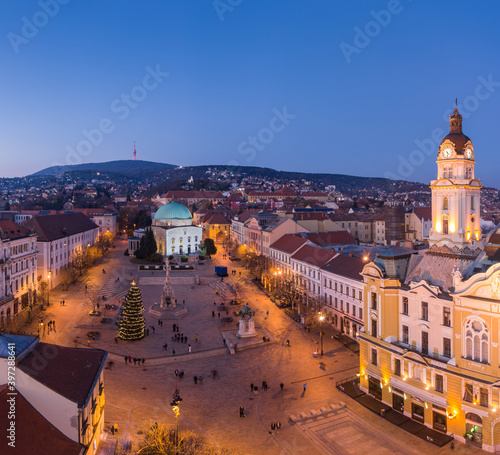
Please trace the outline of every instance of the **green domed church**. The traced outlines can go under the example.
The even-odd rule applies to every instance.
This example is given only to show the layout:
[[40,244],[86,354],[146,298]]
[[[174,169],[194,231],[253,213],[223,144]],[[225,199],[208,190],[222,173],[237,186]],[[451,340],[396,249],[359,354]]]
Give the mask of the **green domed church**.
[[186,254],[197,253],[201,250],[202,240],[202,228],[198,226],[193,226],[193,218],[191,213],[188,208],[181,204],[175,202],[171,202],[160,207],[155,214],[152,223],[152,228],[159,252],[164,256],[175,254],[188,255]]

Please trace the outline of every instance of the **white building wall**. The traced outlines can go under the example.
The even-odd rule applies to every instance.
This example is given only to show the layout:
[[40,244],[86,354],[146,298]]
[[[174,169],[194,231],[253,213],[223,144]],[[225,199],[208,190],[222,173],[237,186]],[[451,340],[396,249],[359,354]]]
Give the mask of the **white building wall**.
[[[357,339],[357,335],[363,326],[363,296],[364,282],[322,270],[322,292],[327,310],[335,327],[339,330],[343,331],[353,339]],[[347,317],[349,324],[344,323]],[[353,323],[357,326],[354,332]],[[341,326],[341,320],[343,321]]]
[[[65,435],[74,441],[79,443],[78,424],[79,415],[77,404],[71,401],[38,382],[18,368],[16,370],[16,387],[40,414],[42,414],[49,422],[60,430]],[[38,365],[33,365],[33,369],[43,368],[43,358],[41,358]],[[6,374],[2,375],[5,379]]]

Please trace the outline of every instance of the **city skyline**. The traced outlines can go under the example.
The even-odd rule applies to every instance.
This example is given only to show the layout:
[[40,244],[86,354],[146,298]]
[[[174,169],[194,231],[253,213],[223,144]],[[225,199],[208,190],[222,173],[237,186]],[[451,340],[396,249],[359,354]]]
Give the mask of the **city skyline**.
[[5,64],[0,80],[5,88],[0,128],[5,153],[0,177],[24,176],[56,164],[70,164],[132,159],[133,141],[137,140],[137,159],[182,165],[225,164],[260,166],[289,171],[324,172],[425,182],[431,181],[440,139],[448,132],[448,117],[457,101],[464,120],[464,132],[473,140],[478,161],[477,172],[485,186],[497,186],[490,162],[495,160],[491,134],[498,120],[495,98],[500,79],[498,64],[489,59],[500,37],[493,23],[497,7],[490,7],[490,15],[478,14],[472,6],[443,2],[430,9],[409,1],[365,2],[337,7],[318,1],[314,6],[220,1],[188,6],[128,2],[119,10],[90,1],[84,5],[56,0],[13,4],[0,20],[4,38],[0,44]]

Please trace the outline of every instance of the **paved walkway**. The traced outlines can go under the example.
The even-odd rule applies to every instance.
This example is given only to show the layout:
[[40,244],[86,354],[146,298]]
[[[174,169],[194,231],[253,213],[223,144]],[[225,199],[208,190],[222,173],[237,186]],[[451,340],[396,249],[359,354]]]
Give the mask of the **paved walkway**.
[[[294,455],[368,453],[435,454],[449,453],[449,446],[438,448],[415,437],[392,425],[337,390],[334,382],[355,374],[359,367],[359,357],[330,335],[324,338],[324,357],[317,357],[319,337],[314,333],[307,333],[269,300],[251,281],[246,270],[227,260],[221,260],[221,255],[192,272],[171,272],[175,294],[180,302],[185,301],[189,313],[177,322],[188,339],[186,345],[171,341],[173,321],[165,321],[161,327],[153,316],[145,315],[151,335],[137,342],[115,342],[117,309],[105,311],[104,316],[112,319],[112,324],[100,324],[99,319],[88,316],[90,309],[83,284],[92,283],[109,293],[108,303],[113,303],[112,294],[121,294],[129,288],[131,279],[138,277],[146,311],[161,296],[163,272],[139,272],[123,253],[127,245],[122,241],[102,263],[98,265],[79,283],[66,292],[57,289],[51,292],[52,303],[43,315],[46,321],[55,319],[57,331],[42,336],[43,341],[71,346],[86,346],[88,329],[100,330],[101,337],[90,345],[107,350],[115,365],[105,371],[106,427],[116,422],[120,428],[117,435],[106,434],[106,440],[101,443],[99,452],[106,455],[128,438],[137,445],[144,422],[174,424],[175,420],[170,404],[175,387],[179,387],[182,400],[179,424],[181,429],[192,429],[218,444],[238,449],[243,455]],[[272,342],[231,355],[221,339],[224,330],[236,331],[236,325],[222,327],[217,314],[211,315],[222,301],[215,293],[214,264],[226,265],[238,275],[223,280],[238,280],[241,285],[241,301],[249,303],[256,312],[255,318],[258,325],[272,337]],[[336,415],[314,416],[298,423],[291,422],[288,416],[318,410],[341,402],[346,402],[346,409]],[[123,360],[125,355],[146,359],[144,365],[130,365]],[[270,434],[270,424],[279,420],[282,424],[281,432]],[[457,443],[455,453],[480,452]],[[200,275],[202,283],[193,289],[189,277]],[[186,379],[181,380],[173,374],[175,369],[184,370]],[[247,417],[240,419],[238,415],[240,405],[245,407]],[[203,377],[203,383],[194,384],[194,375]],[[260,387],[257,393],[249,391],[251,383]],[[267,391],[262,391],[262,380],[270,386]],[[66,299],[67,306],[57,304],[61,299]],[[114,285],[116,277],[120,278],[118,288]],[[30,328],[36,332],[37,326],[35,321]],[[290,339],[291,347],[285,345],[285,339]],[[166,352],[162,348],[163,343],[169,344]],[[215,369],[217,373],[215,380],[211,375]],[[189,343],[193,352],[187,353]]]

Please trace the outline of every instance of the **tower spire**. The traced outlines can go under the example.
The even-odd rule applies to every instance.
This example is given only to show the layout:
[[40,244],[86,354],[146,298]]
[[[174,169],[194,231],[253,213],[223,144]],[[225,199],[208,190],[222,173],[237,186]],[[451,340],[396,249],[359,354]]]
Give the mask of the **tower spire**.
[[135,138],[134,141],[134,145],[133,156],[133,160],[136,160],[136,149]]
[[457,99],[456,97],[456,106],[453,112],[449,117],[450,119],[450,133],[462,133],[462,117],[458,110],[458,106]]

